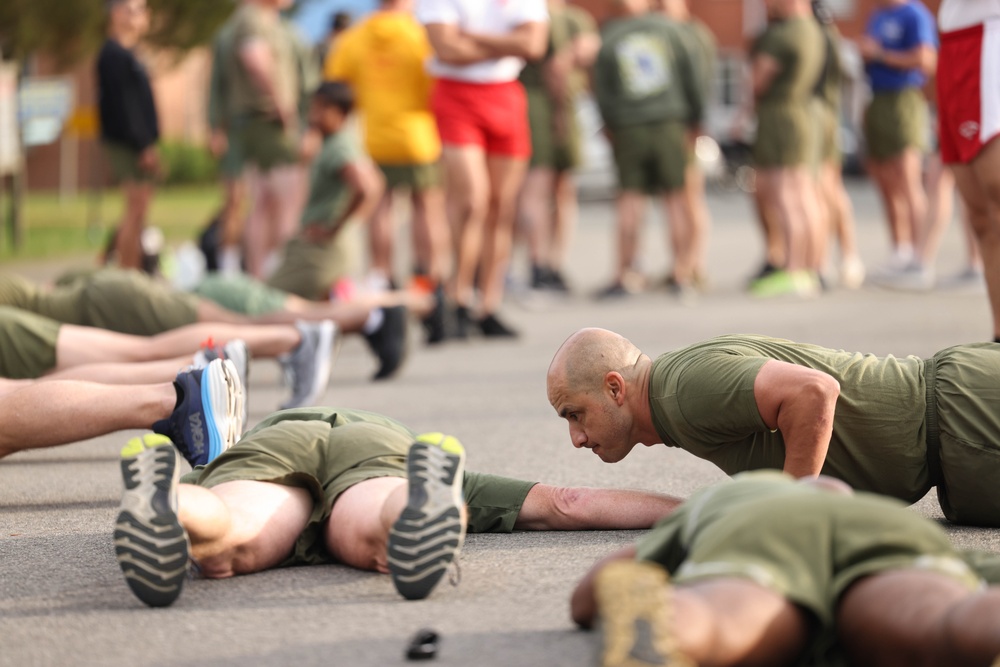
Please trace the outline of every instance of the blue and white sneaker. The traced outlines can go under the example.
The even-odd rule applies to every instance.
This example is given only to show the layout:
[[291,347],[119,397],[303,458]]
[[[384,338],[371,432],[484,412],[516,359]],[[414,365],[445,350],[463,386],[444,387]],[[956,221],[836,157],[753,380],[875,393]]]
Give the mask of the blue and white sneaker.
[[214,359],[203,369],[193,369],[179,372],[174,383],[178,396],[177,406],[171,416],[153,424],[152,430],[171,439],[180,452],[192,466],[206,465],[236,443],[242,433],[243,423],[243,387],[235,366],[231,360]]
[[251,356],[250,352],[245,342],[240,339],[234,339],[227,342],[222,346],[215,346],[210,342],[195,354],[193,362],[194,368],[205,368],[212,361],[216,359],[226,359],[232,361],[237,372],[243,391],[243,395],[241,415],[243,427],[246,428],[249,422],[248,408],[249,384],[248,380]]
[[180,594],[187,574],[190,548],[187,533],[179,522],[177,496],[178,477],[177,454],[168,438],[154,433],[130,440],[121,451],[121,467],[124,489],[114,533],[116,558],[130,588],[137,597],[151,607],[163,607],[172,604]]

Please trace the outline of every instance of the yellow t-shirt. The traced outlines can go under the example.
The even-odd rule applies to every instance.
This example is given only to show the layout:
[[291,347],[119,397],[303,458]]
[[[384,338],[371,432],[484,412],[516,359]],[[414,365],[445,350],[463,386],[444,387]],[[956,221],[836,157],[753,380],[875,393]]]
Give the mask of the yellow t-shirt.
[[377,12],[365,21],[342,35],[327,58],[324,69],[324,79],[345,81],[352,86],[365,130],[366,149],[374,161],[393,166],[436,162],[440,154],[440,141],[434,119],[429,107],[429,98],[432,80],[425,70],[425,62],[433,53],[423,26],[407,14],[400,12]]

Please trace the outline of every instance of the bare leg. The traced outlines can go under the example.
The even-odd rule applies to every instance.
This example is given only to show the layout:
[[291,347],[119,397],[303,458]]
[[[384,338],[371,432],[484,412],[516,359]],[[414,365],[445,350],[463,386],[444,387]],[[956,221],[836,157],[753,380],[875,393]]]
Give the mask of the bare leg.
[[260,278],[263,274],[263,265],[266,257],[267,235],[267,227],[274,218],[275,214],[274,206],[266,183],[267,175],[263,173],[255,165],[248,168],[246,179],[248,192],[250,200],[250,209],[244,227],[245,259],[247,270],[250,275]]
[[530,261],[533,267],[548,267],[552,238],[553,206],[556,174],[552,169],[543,167],[532,167],[526,175],[520,197],[520,214],[526,226]]
[[758,173],[756,187],[752,195],[759,225],[764,238],[765,252],[765,262],[773,267],[783,267],[786,261],[785,252],[785,244],[777,218],[773,198],[769,190],[770,186],[766,181],[763,174]]
[[393,207],[394,191],[387,188],[369,220],[368,230],[370,257],[370,268],[388,279],[392,276],[393,260],[392,261],[394,232]]
[[821,169],[821,190],[826,196],[831,228],[837,237],[842,259],[859,257],[853,207],[845,189],[839,165],[835,163],[825,163]]
[[907,148],[899,158],[900,180],[901,192],[905,202],[908,219],[906,223],[911,232],[915,251],[920,249],[924,243],[925,232],[929,231],[927,227],[927,198],[922,179],[922,155],[917,149]]
[[853,585],[841,599],[837,615],[840,639],[851,658],[851,664],[860,666],[898,667],[960,665],[974,667],[990,665],[1000,653],[1000,590],[994,588],[984,592],[974,592],[952,577],[928,571],[896,570],[869,577]]
[[388,573],[387,548],[389,531],[407,503],[408,480],[400,477],[383,477],[367,480],[351,487],[339,497],[333,507],[331,516],[326,529],[326,547],[338,561],[359,569]]
[[446,281],[452,270],[451,236],[445,209],[445,194],[443,189],[438,186],[424,190],[416,190],[412,193],[413,219],[413,230],[415,241],[415,252],[418,262],[431,278],[440,283]]
[[154,422],[170,415],[176,404],[176,393],[171,382],[154,385],[112,386],[86,382],[66,381],[37,382],[5,395],[0,402],[0,422],[5,426],[0,431],[0,457],[23,450],[61,445],[91,438],[126,429],[149,428]]
[[218,343],[243,338],[254,357],[272,358],[293,350],[302,339],[296,327],[281,325],[240,326],[220,323],[191,325],[150,337],[134,336],[86,327],[63,325],[60,329],[56,346],[56,370],[87,364],[109,362],[149,361],[168,359],[194,354],[207,339],[212,338]]
[[42,381],[65,380],[74,380],[113,385],[128,385],[151,384],[172,381],[178,372],[192,363],[192,355],[157,361],[118,363],[99,363],[76,366],[48,374],[38,379]]
[[124,183],[123,188],[125,199],[125,209],[116,237],[115,246],[118,263],[121,268],[142,269],[142,255],[141,238],[149,205],[153,192],[153,185],[148,183],[129,181]]
[[679,189],[663,195],[662,201],[665,215],[667,219],[669,241],[673,251],[673,279],[677,285],[692,285],[696,266],[695,247],[697,232],[694,228],[693,220],[685,190]]
[[479,282],[482,295],[481,311],[485,314],[492,314],[498,310],[503,298],[506,273],[511,255],[517,196],[523,182],[527,163],[526,159],[501,156],[487,156],[487,168],[490,186],[490,193]]
[[224,184],[224,203],[221,215],[222,223],[220,269],[224,271],[239,271],[241,267],[232,260],[239,257],[245,221],[243,202],[246,197],[246,189],[244,179],[240,177],[227,178]]
[[692,237],[691,248],[694,274],[696,278],[704,278],[706,273],[705,265],[708,235],[711,227],[711,219],[705,196],[705,176],[703,171],[695,162],[687,167],[685,175],[685,193],[691,218]]
[[986,146],[972,163],[965,165],[952,165],[959,191],[968,211],[969,222],[975,233],[982,256],[993,318],[994,336],[1000,338],[1000,141],[995,139]]
[[644,213],[646,197],[643,193],[635,191],[621,191],[617,198],[617,220],[618,260],[615,282],[623,285],[627,275],[632,269],[636,260],[642,219]]
[[453,297],[460,306],[469,307],[473,302],[475,276],[482,254],[484,228],[489,200],[489,181],[483,149],[477,146],[444,145],[442,153],[448,187],[446,194],[448,217],[453,227],[457,246],[457,264],[454,279]]

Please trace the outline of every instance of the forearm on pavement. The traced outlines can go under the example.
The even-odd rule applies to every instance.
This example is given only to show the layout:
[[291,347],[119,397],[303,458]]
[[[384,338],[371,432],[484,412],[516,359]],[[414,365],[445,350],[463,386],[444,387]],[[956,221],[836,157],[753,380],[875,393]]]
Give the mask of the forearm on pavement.
[[575,487],[558,487],[538,483],[529,491],[515,524],[516,530],[616,530],[649,528],[657,521],[671,512],[683,502],[680,498],[645,491]]

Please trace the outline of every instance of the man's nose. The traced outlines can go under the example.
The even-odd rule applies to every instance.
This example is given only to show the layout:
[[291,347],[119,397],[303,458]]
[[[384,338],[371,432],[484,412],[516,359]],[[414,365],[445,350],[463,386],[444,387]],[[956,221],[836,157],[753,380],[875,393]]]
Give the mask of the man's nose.
[[583,448],[587,441],[587,437],[584,431],[581,429],[571,426],[570,431],[571,439],[572,443],[575,448]]

